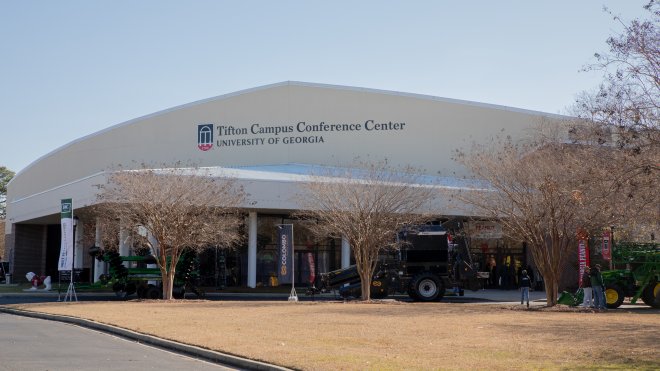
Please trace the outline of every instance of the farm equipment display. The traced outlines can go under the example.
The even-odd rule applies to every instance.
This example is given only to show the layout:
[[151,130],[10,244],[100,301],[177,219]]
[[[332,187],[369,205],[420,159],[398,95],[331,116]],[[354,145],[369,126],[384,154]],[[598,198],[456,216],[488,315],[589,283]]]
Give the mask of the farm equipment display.
[[660,244],[644,244],[618,243],[613,251],[613,260],[614,266],[625,266],[625,268],[609,270],[602,273],[605,286],[605,295],[608,308],[616,308],[620,306],[626,297],[630,297],[633,305],[640,297],[645,304],[655,308],[660,308]]
[[[153,299],[162,298],[162,278],[160,269],[156,265],[156,260],[152,255],[142,256],[121,256],[115,251],[107,251],[102,256],[103,261],[107,262],[109,267],[109,274],[100,276],[100,280],[104,283],[110,285],[117,296],[125,298],[137,292],[138,298]],[[185,252],[181,257],[177,266],[173,291],[174,298],[183,298],[188,289],[201,298],[204,294],[194,283],[196,274],[195,267],[195,255]],[[124,265],[124,261],[129,263]]]
[[[480,286],[467,246],[461,237],[450,243],[447,232],[442,226],[421,226],[400,233],[401,248],[392,256],[383,257],[379,261],[371,282],[371,293],[373,298],[383,298],[395,293],[407,293],[409,297],[416,301],[434,301],[442,299],[446,289],[453,287],[462,295],[464,288],[478,290]],[[335,290],[344,298],[361,296],[361,281],[356,266],[349,267],[322,274],[320,291]]]

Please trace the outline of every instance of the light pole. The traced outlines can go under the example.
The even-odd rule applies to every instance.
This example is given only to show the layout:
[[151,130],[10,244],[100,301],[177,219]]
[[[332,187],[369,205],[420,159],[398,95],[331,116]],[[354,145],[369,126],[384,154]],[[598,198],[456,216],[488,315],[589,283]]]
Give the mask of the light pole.
[[612,225],[611,227],[610,225],[610,234],[611,232],[610,241],[610,254],[609,269],[612,270],[613,268],[614,247],[614,241],[615,243],[614,234],[614,228],[616,228]]
[[76,231],[79,220],[78,216],[74,216],[73,219],[73,237],[72,235],[74,247],[72,251],[72,260],[71,281],[71,285],[73,285],[75,281],[75,274],[74,276],[75,268],[75,262],[76,242]]
[[66,294],[64,300],[66,303],[67,299],[72,302],[74,298],[77,303],[77,294],[76,296],[74,281],[75,283],[75,261],[76,229],[79,219],[77,216],[74,216],[72,221],[73,223],[73,237],[72,235],[74,245],[72,251],[72,257],[71,270],[70,283]]

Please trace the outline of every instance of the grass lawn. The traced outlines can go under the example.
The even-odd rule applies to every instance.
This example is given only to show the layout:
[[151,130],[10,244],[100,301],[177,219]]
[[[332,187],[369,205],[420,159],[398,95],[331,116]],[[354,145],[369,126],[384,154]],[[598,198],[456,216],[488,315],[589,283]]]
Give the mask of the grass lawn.
[[502,370],[519,369],[660,369],[660,316],[657,310],[612,310],[604,313],[582,312],[566,308],[550,308],[529,310],[519,307],[485,304],[383,302],[374,304],[351,302],[275,302],[182,300],[169,302],[136,300],[125,302],[101,302],[22,304],[11,307],[43,312],[81,317],[220,351],[298,369],[313,370],[403,370],[464,369]]

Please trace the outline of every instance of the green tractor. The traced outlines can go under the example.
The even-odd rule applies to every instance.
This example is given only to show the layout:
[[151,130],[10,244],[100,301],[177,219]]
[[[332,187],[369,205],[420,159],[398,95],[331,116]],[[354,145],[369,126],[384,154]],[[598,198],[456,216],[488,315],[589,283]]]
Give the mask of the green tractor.
[[[162,299],[162,278],[160,269],[148,265],[155,265],[156,261],[152,255],[140,256],[121,256],[115,251],[107,251],[101,255],[102,259],[109,264],[109,274],[100,276],[101,283],[110,285],[118,297],[125,298],[137,292],[138,298],[151,299]],[[194,284],[198,274],[196,270],[196,256],[189,252],[184,252],[177,265],[173,293],[174,298],[183,299],[187,290],[191,291],[199,297],[204,297],[204,292]],[[124,266],[123,262],[128,262],[128,267]]]
[[640,297],[645,304],[655,308],[660,308],[660,244],[643,244],[621,243],[616,245],[613,254],[613,260],[614,266],[625,266],[625,269],[615,269],[602,272],[605,288],[605,296],[608,309],[620,307],[626,297],[630,297],[633,305]]

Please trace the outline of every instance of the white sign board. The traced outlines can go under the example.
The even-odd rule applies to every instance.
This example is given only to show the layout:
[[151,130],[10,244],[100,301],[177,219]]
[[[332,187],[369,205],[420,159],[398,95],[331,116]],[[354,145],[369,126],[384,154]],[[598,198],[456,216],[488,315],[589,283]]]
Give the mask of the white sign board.
[[502,227],[499,223],[490,221],[477,221],[475,222],[466,223],[467,225],[468,233],[471,238],[480,239],[495,239],[502,238],[503,234],[502,231]]

